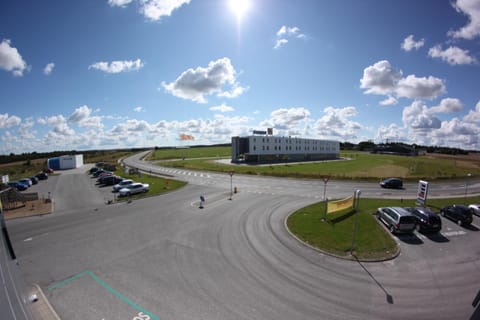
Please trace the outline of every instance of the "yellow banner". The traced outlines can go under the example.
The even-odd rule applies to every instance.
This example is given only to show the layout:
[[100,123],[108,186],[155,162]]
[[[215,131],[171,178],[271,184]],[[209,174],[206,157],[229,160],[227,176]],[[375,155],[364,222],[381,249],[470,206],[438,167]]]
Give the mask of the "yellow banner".
[[353,207],[354,200],[354,196],[353,195],[349,197],[341,200],[333,201],[328,202],[327,207],[327,213],[332,213],[343,210],[348,208]]

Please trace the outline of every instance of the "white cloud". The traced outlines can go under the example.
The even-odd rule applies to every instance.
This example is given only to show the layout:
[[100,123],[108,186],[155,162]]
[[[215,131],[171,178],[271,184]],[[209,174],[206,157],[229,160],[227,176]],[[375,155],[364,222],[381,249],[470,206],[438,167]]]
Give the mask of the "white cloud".
[[19,125],[21,122],[21,118],[17,117],[19,116],[12,115],[14,116],[9,116],[8,113],[4,113],[6,114],[0,114],[0,129],[11,128],[11,127]]
[[452,113],[460,111],[463,109],[463,105],[461,101],[459,99],[451,98],[444,98],[446,99],[442,99],[439,106],[435,106],[430,108],[430,112],[435,113]]
[[402,77],[402,72],[393,68],[387,60],[383,60],[375,63],[375,64],[364,69],[363,76],[360,81],[361,85],[359,86],[363,89],[366,89],[365,93],[370,94],[390,94],[394,92],[398,82]]
[[[402,71],[394,69],[387,60],[382,60],[364,69],[363,77],[360,80],[360,87],[366,90],[365,94],[374,94],[391,96],[394,94],[398,97],[403,97],[412,99],[425,98],[435,98],[442,94],[446,91],[444,80],[432,76],[426,77],[417,77],[414,75],[409,75],[403,79]],[[389,99],[383,101],[387,102]]]
[[480,5],[478,0],[457,0],[453,5],[457,12],[462,13],[468,16],[469,21],[467,25],[455,31],[451,29],[448,33],[448,35],[454,38],[461,38],[471,40],[480,35]]
[[417,77],[414,75],[410,75],[405,78],[403,78],[398,82],[396,90],[396,94],[400,97],[404,97],[412,99],[423,98],[434,98],[446,92],[445,84],[443,80],[432,76],[426,77]]
[[283,39],[277,39],[275,44],[274,49],[278,49],[287,44],[289,40],[281,38]]
[[275,110],[270,114],[271,118],[260,123],[260,126],[271,127],[280,130],[289,130],[297,126],[300,122],[308,120],[310,116],[310,112],[307,108],[299,107],[297,108],[288,108],[290,109],[283,108]]
[[473,64],[477,62],[476,58],[470,55],[468,50],[461,49],[455,46],[451,46],[443,51],[441,45],[437,45],[429,49],[428,55],[433,58],[439,58],[451,65],[468,65]]
[[464,116],[463,120],[466,122],[478,125],[480,124],[480,100],[476,105],[475,109],[473,110],[469,110],[468,114],[465,116]]
[[[246,88],[242,88],[236,81],[236,72],[231,63],[230,59],[225,57],[215,61],[211,61],[206,68],[202,67],[198,67],[195,69],[190,68],[182,73],[174,82],[168,83],[162,82],[163,88],[168,92],[177,97],[194,101],[200,103],[207,103],[205,96],[216,93],[225,97],[235,97],[244,92]],[[230,85],[232,91],[221,92],[224,85]]]
[[383,106],[392,105],[396,105],[398,103],[397,98],[396,100],[393,96],[389,96],[384,100],[379,103],[379,104]]
[[335,108],[330,106],[324,109],[325,115],[316,121],[315,126],[317,133],[322,136],[336,139],[340,138],[345,140],[350,139],[355,139],[357,136],[357,132],[363,127],[357,122],[355,122],[349,119],[358,115],[355,107],[349,106],[342,108]]
[[417,41],[414,40],[414,36],[412,35],[408,35],[404,40],[401,46],[401,48],[405,51],[410,51],[414,49],[417,50],[424,46],[425,40],[423,39],[421,39]]
[[441,127],[441,122],[434,114],[429,108],[420,101],[415,101],[409,106],[404,108],[402,116],[402,119],[405,126],[411,128],[419,133],[424,132],[431,131],[431,129],[437,129]]
[[54,137],[63,136],[71,136],[75,134],[75,131],[68,126],[67,121],[63,115],[56,115],[58,116],[53,116],[44,118],[40,118],[36,121],[40,124],[45,125],[52,127],[52,131],[51,132],[53,133]]
[[299,28],[295,26],[293,27],[289,27],[284,25],[277,31],[276,36],[277,38],[275,42],[274,49],[278,49],[282,47],[288,43],[289,41],[288,39],[296,38],[301,39],[305,39],[307,38],[305,34],[301,33]]
[[387,140],[396,142],[403,141],[405,140],[405,136],[406,134],[403,128],[402,128],[396,124],[391,124],[387,126],[382,125],[378,128],[375,136],[375,140],[379,143],[383,143],[387,141]]
[[114,61],[110,62],[97,62],[89,66],[88,69],[96,69],[107,73],[111,73],[115,74],[117,73],[131,71],[135,71],[140,69],[144,67],[144,63],[139,59],[135,60]]
[[26,63],[16,48],[11,46],[11,41],[8,39],[3,39],[0,45],[0,68],[12,73],[15,76],[19,76],[19,77],[23,76],[24,71],[28,71],[30,67]]
[[140,8],[140,12],[146,17],[151,20],[155,21],[160,19],[165,16],[171,16],[172,12],[185,4],[189,4],[190,0],[140,0],[141,7]]
[[68,122],[78,125],[79,127],[94,128],[103,128],[102,118],[99,116],[91,116],[93,110],[85,105],[75,109],[75,111],[68,117]]
[[53,63],[49,63],[44,67],[43,72],[46,75],[50,75],[52,72],[55,66],[55,64]]
[[138,106],[134,108],[133,111],[138,112],[145,112],[145,109],[142,107],[140,106]]
[[115,6],[124,7],[132,2],[134,0],[108,0],[108,4],[113,7]]
[[235,110],[233,107],[224,104],[220,104],[222,105],[214,106],[210,107],[209,110],[213,111],[226,112],[231,112]]
[[219,97],[232,98],[235,98],[241,95],[245,92],[248,91],[249,87],[240,87],[238,83],[234,83],[230,91],[226,91],[220,92],[216,95]]

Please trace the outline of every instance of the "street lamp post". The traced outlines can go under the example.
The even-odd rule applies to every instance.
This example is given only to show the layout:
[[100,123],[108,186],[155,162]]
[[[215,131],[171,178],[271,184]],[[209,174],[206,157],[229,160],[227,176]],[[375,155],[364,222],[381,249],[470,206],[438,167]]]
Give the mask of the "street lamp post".
[[355,249],[355,244],[358,226],[358,206],[361,193],[361,191],[360,190],[356,190],[354,196],[354,202],[355,218],[354,229],[353,233],[351,249],[350,253],[352,256]]
[[324,185],[324,189],[323,200],[325,204],[325,208],[323,221],[327,220],[326,219],[327,208],[326,197],[326,190],[327,184],[329,180],[329,176],[325,176],[323,179]]
[[233,192],[233,177],[234,173],[235,172],[231,171],[229,173],[231,179],[230,180],[231,184],[230,182],[230,196],[229,200],[232,200]]
[[467,201],[468,187],[468,177],[469,179],[472,175],[473,174],[469,173],[466,175],[465,184],[465,205]]

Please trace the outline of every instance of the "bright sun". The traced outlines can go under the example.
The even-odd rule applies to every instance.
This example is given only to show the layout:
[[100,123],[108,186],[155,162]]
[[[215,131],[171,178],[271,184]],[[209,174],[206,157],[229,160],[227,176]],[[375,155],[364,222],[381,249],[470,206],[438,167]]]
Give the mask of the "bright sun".
[[248,10],[250,6],[250,0],[229,0],[229,6],[232,11],[237,17],[238,20],[241,20],[242,18]]

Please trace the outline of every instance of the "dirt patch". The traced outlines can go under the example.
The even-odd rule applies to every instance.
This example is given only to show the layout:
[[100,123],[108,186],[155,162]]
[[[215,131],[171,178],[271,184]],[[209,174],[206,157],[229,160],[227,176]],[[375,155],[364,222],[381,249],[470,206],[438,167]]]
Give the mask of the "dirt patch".
[[29,201],[23,206],[15,209],[7,210],[3,210],[5,220],[32,216],[49,214],[53,212],[53,202],[49,201],[46,199],[37,199],[39,200]]

